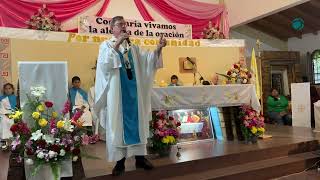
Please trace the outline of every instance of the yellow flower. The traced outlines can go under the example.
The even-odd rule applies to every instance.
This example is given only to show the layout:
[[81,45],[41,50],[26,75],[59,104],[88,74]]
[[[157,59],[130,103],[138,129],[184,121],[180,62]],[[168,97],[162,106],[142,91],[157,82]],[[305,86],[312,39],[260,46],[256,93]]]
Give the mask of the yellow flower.
[[10,119],[19,120],[22,116],[23,112],[21,111],[15,111],[15,113],[10,115],[9,116]]
[[53,118],[57,118],[58,117],[58,113],[56,112],[52,112],[52,116]]
[[264,133],[265,131],[266,130],[262,127],[260,127],[259,129],[258,127],[258,132]]
[[57,128],[63,128],[65,123],[65,122],[61,120],[57,122]]
[[40,119],[38,123],[41,127],[45,127],[48,123],[49,122],[45,119],[44,118]]
[[22,111],[15,111],[15,115],[19,117],[21,117],[23,113]]
[[44,104],[43,106],[42,104],[38,106],[37,109],[39,112],[43,112],[45,109]]
[[33,112],[32,115],[33,119],[38,120],[39,119],[41,114],[38,112]]
[[163,138],[162,139],[162,143],[168,144],[169,142],[169,138],[168,140],[167,136]]
[[172,136],[167,136],[169,140],[169,143],[175,143],[175,138]]
[[254,134],[258,133],[257,132],[257,128],[253,126],[251,129],[251,132]]

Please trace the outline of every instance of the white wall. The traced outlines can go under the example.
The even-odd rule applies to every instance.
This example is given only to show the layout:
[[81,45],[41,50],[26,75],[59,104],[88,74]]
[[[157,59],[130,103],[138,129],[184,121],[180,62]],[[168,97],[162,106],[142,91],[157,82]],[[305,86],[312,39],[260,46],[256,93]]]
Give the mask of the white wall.
[[251,57],[251,53],[253,46],[257,52],[258,50],[256,44],[257,39],[259,39],[262,43],[260,49],[260,51],[281,51],[279,50],[286,51],[287,49],[287,43],[284,41],[278,39],[262,32],[245,25],[242,25],[242,26],[235,28],[232,29],[230,34],[231,38],[236,39],[245,39],[246,43],[246,49],[245,56],[247,57]]
[[307,52],[313,53],[311,52],[315,51],[313,50],[320,49],[320,31],[318,31],[318,35],[311,34],[306,34],[302,36],[302,39],[296,38],[289,38],[288,41],[288,50],[291,51],[300,51],[300,60],[301,66],[302,64],[304,68],[303,71],[303,75],[307,75],[311,73],[311,69],[307,67]]
[[288,41],[288,49],[292,51],[299,51],[303,54],[306,54],[307,52],[311,52],[310,53],[317,49],[320,49],[320,32],[319,30],[318,35],[311,34],[306,34],[302,36],[302,39],[296,38],[289,38]]

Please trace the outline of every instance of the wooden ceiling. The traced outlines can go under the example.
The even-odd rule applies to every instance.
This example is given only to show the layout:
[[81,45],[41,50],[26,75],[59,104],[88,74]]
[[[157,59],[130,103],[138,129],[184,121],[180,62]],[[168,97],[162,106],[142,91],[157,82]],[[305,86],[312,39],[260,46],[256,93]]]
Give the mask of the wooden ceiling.
[[[294,37],[301,38],[303,34],[311,33],[316,34],[320,29],[320,0],[312,0],[305,3],[299,5],[271,15],[261,19],[255,21],[248,24],[251,27],[265,33],[285,41],[289,38]],[[291,22],[296,18],[302,18],[304,21],[304,28],[300,31],[294,30],[291,26]]]

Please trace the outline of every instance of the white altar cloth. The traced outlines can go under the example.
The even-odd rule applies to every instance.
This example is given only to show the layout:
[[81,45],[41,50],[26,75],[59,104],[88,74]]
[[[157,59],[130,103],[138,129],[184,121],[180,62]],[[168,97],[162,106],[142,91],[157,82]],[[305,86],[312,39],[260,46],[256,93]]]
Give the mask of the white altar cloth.
[[251,105],[255,110],[260,111],[261,107],[258,98],[257,98],[254,85],[250,84],[235,84],[231,85],[227,85],[193,86],[180,86],[160,88],[158,87],[153,88],[151,98],[151,104],[152,110],[164,110],[187,109],[192,109],[205,108],[213,106],[221,107],[238,106],[245,104]]

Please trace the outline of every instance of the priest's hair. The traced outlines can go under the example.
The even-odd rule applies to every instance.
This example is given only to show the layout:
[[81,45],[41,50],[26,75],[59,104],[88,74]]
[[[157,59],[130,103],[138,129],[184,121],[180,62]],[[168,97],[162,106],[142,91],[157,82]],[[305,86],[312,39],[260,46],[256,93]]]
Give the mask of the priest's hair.
[[117,16],[113,17],[110,23],[110,26],[113,27],[114,27],[116,21],[124,20],[124,17],[122,16]]

